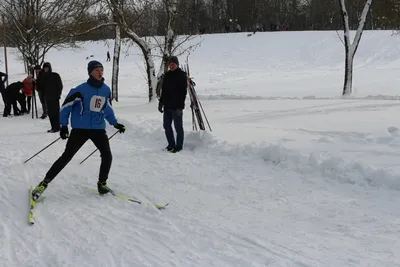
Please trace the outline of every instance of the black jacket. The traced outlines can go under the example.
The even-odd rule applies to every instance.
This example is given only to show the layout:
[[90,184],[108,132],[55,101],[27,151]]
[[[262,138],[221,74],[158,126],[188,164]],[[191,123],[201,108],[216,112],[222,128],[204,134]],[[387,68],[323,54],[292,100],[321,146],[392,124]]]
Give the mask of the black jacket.
[[179,68],[174,71],[168,71],[165,75],[163,81],[162,90],[160,99],[160,103],[164,106],[165,109],[171,109],[175,110],[180,109],[185,109],[185,101],[187,93],[187,77],[186,73]]
[[[4,84],[7,80],[8,79],[8,75],[6,73],[0,72],[0,92],[4,91],[5,89],[5,84]],[[4,76],[4,80],[3,78]]]
[[49,63],[44,63],[43,68],[48,67],[50,71],[46,72],[45,73],[43,69],[38,75],[37,82],[37,90],[43,94],[45,99],[49,101],[54,100],[59,100],[61,96],[63,85],[61,78],[59,74],[55,72],[52,72],[51,64]]
[[12,83],[5,89],[6,97],[8,102],[12,102],[17,101],[18,98],[20,93],[20,90],[24,88],[25,87],[24,83],[20,82],[14,82],[16,83]]

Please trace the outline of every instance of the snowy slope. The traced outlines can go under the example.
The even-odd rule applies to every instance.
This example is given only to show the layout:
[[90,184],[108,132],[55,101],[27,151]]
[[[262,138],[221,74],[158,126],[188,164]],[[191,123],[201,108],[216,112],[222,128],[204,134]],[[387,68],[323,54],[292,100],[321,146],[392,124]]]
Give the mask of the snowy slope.
[[[166,145],[161,122],[162,118],[155,105],[146,102],[146,91],[141,58],[133,47],[121,63],[121,102],[114,104],[117,117],[129,127],[125,135],[118,135],[111,140],[114,161],[108,184],[121,194],[160,204],[171,203],[167,210],[160,211],[150,206],[142,206],[106,196],[100,197],[87,188],[95,188],[100,160],[97,153],[80,166],[80,161],[95,149],[89,141],[46,190],[43,200],[38,203],[36,225],[27,225],[28,187],[38,183],[65,146],[65,141],[60,141],[26,164],[21,163],[59,136],[47,133],[49,121],[33,120],[29,116],[0,119],[0,169],[3,185],[0,189],[0,267],[55,266],[265,266],[400,266],[399,246],[400,242],[400,167],[398,163],[400,140],[398,120],[400,103],[397,91],[400,83],[397,73],[400,66],[399,37],[390,36],[390,32],[365,32],[357,55],[354,85],[357,91],[355,98],[341,99],[343,48],[335,32],[259,33],[247,38],[246,33],[223,35],[205,35],[201,45],[190,57],[191,71],[214,132],[198,133],[191,130],[190,111],[185,113],[185,149],[179,154],[170,154],[160,150]],[[86,56],[93,54],[102,61],[108,48],[101,42],[86,43],[80,51],[51,52],[48,59],[63,78],[65,92],[86,78]],[[10,63],[11,80],[23,78],[22,65],[14,58]],[[106,78],[111,76],[111,63],[106,63]],[[110,127],[108,131],[110,135],[116,130]]]

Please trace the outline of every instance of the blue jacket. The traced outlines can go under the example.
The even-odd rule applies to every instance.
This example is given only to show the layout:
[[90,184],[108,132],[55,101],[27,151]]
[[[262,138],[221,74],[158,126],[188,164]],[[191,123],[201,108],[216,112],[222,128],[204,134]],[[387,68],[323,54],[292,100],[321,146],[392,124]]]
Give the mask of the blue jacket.
[[70,91],[67,96],[60,110],[60,122],[61,126],[67,126],[70,114],[71,114],[71,127],[81,129],[106,129],[105,119],[112,125],[117,124],[117,120],[115,117],[113,109],[109,102],[109,100],[111,93],[110,89],[106,84],[102,83],[97,87],[85,82]]

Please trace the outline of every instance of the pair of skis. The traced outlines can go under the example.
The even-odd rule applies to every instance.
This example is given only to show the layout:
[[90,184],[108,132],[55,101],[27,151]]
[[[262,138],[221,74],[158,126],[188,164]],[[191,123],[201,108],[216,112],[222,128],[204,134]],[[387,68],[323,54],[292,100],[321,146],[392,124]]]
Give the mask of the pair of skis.
[[190,73],[188,59],[189,55],[188,55],[186,60],[186,64],[183,68],[187,75],[187,86],[190,99],[191,105],[190,105],[192,113],[192,124],[193,130],[197,131],[198,127],[201,130],[205,131],[206,129],[204,120],[205,119],[206,122],[210,131],[212,131],[212,130],[206,115],[199,99],[196,92],[195,87],[196,84],[190,76]]
[[[153,206],[159,210],[162,210],[166,208],[169,204],[161,205],[154,204],[150,202],[145,202],[132,198],[117,194],[113,191],[110,191],[111,195],[119,199],[138,204],[144,204],[147,206]],[[31,185],[30,187],[29,194],[30,205],[28,221],[29,225],[34,225],[35,221],[35,214],[36,202],[32,197],[32,193],[33,189]],[[91,191],[98,193],[96,189]]]

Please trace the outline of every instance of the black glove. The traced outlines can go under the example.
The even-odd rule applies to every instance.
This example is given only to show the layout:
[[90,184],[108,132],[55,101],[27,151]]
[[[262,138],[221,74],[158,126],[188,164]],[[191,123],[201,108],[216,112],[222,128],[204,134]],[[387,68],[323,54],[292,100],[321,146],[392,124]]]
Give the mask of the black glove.
[[69,131],[67,126],[62,126],[60,130],[60,137],[64,140],[68,138],[69,136]]
[[159,102],[158,109],[159,112],[162,113],[163,113],[163,106],[162,102]]
[[114,125],[114,129],[115,128],[119,130],[119,133],[124,133],[126,129],[127,128],[123,125],[119,123],[118,123]]

